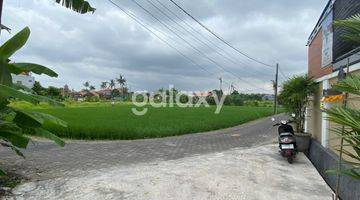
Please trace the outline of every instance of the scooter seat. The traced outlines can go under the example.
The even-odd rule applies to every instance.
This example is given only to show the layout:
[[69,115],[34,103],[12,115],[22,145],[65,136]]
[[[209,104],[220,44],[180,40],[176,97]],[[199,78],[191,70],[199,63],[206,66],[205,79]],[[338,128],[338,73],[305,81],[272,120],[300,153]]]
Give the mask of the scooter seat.
[[287,137],[289,136],[293,137],[293,134],[291,133],[280,133],[280,135],[278,136],[283,137]]

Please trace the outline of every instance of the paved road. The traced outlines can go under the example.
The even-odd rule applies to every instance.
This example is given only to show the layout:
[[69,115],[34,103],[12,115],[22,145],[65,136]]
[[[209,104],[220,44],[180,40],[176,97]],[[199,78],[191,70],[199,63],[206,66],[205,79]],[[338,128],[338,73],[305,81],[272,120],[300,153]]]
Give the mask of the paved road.
[[83,171],[93,170],[116,166],[121,166],[159,160],[173,160],[183,158],[188,156],[219,152],[239,147],[249,147],[272,142],[276,136],[276,130],[272,128],[270,118],[268,118],[231,128],[217,131],[157,139],[152,139],[128,141],[106,141],[96,142],[74,141],[68,141],[65,147],[61,148],[50,142],[39,142],[32,144],[25,152],[26,159],[22,159],[15,156],[13,152],[0,148],[0,158],[7,165],[6,168],[11,169],[30,178],[32,180],[44,180],[58,177],[71,176],[80,176]]
[[318,200],[331,200],[331,190],[304,154],[299,153],[293,165],[289,165],[277,152],[277,144],[271,144],[257,147],[245,148],[236,148],[225,151],[170,160],[141,163],[127,166],[116,166],[99,170],[91,170],[81,176],[63,177],[39,181],[31,181],[21,184],[12,191],[13,195],[9,196],[8,200],[37,200],[41,199],[82,200],[180,200],[236,200],[261,200],[278,199],[297,200],[301,199]]

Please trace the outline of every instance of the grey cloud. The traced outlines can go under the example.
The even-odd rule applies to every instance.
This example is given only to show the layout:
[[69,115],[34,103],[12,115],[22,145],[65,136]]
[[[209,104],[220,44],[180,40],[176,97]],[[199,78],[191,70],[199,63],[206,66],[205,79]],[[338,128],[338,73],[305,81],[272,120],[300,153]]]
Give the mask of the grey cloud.
[[[115,1],[122,5],[141,18],[147,24],[169,35],[166,39],[188,56],[217,76],[212,76],[198,68],[161,42],[121,12],[106,1],[90,1],[98,10],[93,14],[80,15],[69,10],[63,8],[49,0],[21,0],[5,2],[3,22],[12,28],[14,33],[27,25],[31,28],[32,34],[28,45],[15,56],[15,60],[24,60],[41,63],[52,67],[61,74],[59,79],[52,79],[44,77],[35,77],[47,85],[61,86],[67,83],[76,89],[80,89],[83,81],[90,80],[98,86],[101,81],[112,79],[120,73],[125,74],[133,90],[152,90],[172,84],[183,90],[205,90],[219,87],[217,77],[222,76],[229,83],[233,82],[241,88],[250,87],[245,83],[219,69],[213,64],[199,55],[181,40],[176,37],[129,0]],[[286,75],[305,72],[307,68],[307,51],[305,46],[306,40],[327,0],[315,1],[311,0],[297,1],[280,0],[276,1],[256,0],[252,1],[238,0],[220,0],[212,1],[200,0],[196,1],[184,0],[178,3],[241,50],[253,56],[270,63],[280,62],[282,68]],[[270,81],[273,77],[273,71],[240,56],[216,40],[187,17],[166,0],[159,0],[197,29],[238,60],[236,65],[221,58],[217,53],[203,45],[188,34],[183,36],[186,40],[231,71],[235,73],[246,82],[271,89]],[[162,16],[144,0],[136,0],[167,23],[175,25]],[[2,42],[10,36],[1,37]]]

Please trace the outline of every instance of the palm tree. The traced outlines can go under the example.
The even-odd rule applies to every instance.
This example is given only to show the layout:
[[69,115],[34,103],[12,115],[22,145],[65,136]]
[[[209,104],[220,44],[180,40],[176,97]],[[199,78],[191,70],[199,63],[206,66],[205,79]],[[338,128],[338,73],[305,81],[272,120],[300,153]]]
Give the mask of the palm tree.
[[285,108],[289,113],[294,113],[296,117],[295,117],[294,121],[296,125],[296,132],[304,132],[305,112],[306,104],[308,103],[309,97],[315,93],[317,87],[316,82],[312,79],[305,75],[306,76],[295,76],[287,81],[283,83],[281,92],[278,97],[280,102]]
[[[329,120],[343,126],[340,128],[338,127],[333,129],[334,133],[338,135],[341,140],[338,150],[340,154],[339,158],[338,167],[336,170],[329,170],[329,172],[337,173],[336,198],[338,197],[340,184],[340,175],[350,176],[355,179],[360,180],[360,127],[359,120],[360,122],[360,110],[348,108],[346,105],[346,99],[349,93],[355,96],[360,96],[360,76],[350,76],[332,87],[336,90],[345,93],[345,99],[343,105],[326,110]],[[333,26],[341,28],[346,32],[342,35],[344,40],[358,44],[360,44],[360,13],[347,19],[335,21]],[[342,166],[342,160],[344,160],[352,167],[344,169]],[[346,159],[343,158],[343,153],[353,160]]]
[[119,83],[119,84],[122,89],[123,89],[126,82],[126,80],[124,76],[120,74],[119,76],[120,77],[115,80]]
[[107,88],[107,86],[108,82],[104,81],[106,82],[102,82],[100,86],[102,90],[103,89]]
[[[346,106],[347,98],[348,94],[360,96],[360,76],[351,77],[351,76],[332,87],[335,89],[344,93],[345,93],[345,99],[342,106],[333,108],[326,110],[330,121],[334,122],[342,126],[341,128],[334,128],[333,131],[341,138],[338,150],[340,154],[339,157],[338,166],[336,170],[329,170],[329,172],[337,173],[336,182],[336,199],[338,199],[341,175],[349,176],[360,181],[360,124],[358,123],[360,120],[360,109],[351,109]],[[334,22],[334,26],[343,29],[345,33],[341,36],[347,41],[352,42],[356,45],[360,45],[360,14],[357,14],[345,20],[338,20]],[[342,159],[348,162],[353,168],[343,169],[342,164]],[[343,158],[343,154],[353,159],[350,161]],[[350,152],[348,148],[351,148]]]
[[[346,160],[353,168],[348,169],[344,169],[330,170],[330,172],[334,172],[349,176],[355,179],[360,180],[360,171],[359,173],[360,165],[360,109],[355,109],[349,108],[345,106],[339,106],[326,110],[329,117],[329,120],[345,127],[344,129],[337,127],[333,129],[334,133],[344,140],[343,148],[338,149],[342,154],[346,155],[350,158],[353,160]],[[333,86],[334,89],[356,96],[360,96],[360,76],[349,76],[343,81]],[[351,148],[353,150],[348,150]]]
[[92,91],[96,89],[95,86],[91,85],[92,86],[89,86],[90,91]]
[[85,90],[89,90],[88,89],[90,85],[89,81],[86,81],[83,85],[85,88]]
[[354,42],[358,44],[360,44],[360,14],[357,14],[345,20],[338,20],[334,22],[334,26],[337,27],[342,28],[345,32],[342,36],[344,39],[350,42]]
[[115,84],[116,86],[115,81],[114,79],[111,79],[109,83],[109,87],[112,89],[115,88]]

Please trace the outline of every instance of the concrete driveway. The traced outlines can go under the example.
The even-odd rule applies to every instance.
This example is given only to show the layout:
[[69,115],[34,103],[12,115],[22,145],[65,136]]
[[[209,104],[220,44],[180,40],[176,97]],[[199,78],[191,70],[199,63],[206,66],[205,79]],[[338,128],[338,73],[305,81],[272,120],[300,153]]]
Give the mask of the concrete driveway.
[[267,145],[259,147],[255,147],[247,149],[238,148],[218,153],[212,153],[173,160],[134,164],[127,166],[116,166],[99,170],[88,170],[84,176],[64,177],[22,184],[13,191],[16,199],[85,199],[122,199],[145,200],[183,200],[187,199],[202,200],[213,199],[236,200],[243,199],[250,200],[287,199],[296,200],[300,199],[317,200],[326,200],[331,199],[331,191],[306,157],[302,153],[298,156],[294,164],[290,165],[276,153],[277,149],[276,145]]
[[65,148],[59,148],[51,143],[41,142],[31,146],[25,153],[27,157],[25,160],[15,157],[12,153],[2,149],[0,154],[5,163],[10,163],[6,167],[26,176],[30,179],[13,190],[15,196],[6,198],[27,199],[155,199],[284,199],[331,199],[331,191],[304,155],[300,154],[293,165],[289,165],[286,161],[278,155],[277,148],[272,142],[276,137],[276,130],[271,126],[271,122],[268,118],[232,128],[218,131],[158,139],[127,141],[109,141],[97,142],[69,141]]

